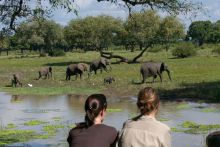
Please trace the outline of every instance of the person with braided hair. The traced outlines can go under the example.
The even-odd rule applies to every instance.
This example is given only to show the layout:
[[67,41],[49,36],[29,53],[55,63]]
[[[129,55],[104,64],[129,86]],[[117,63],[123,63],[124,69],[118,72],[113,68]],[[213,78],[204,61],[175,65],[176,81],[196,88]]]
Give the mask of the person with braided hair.
[[158,111],[159,105],[159,98],[156,92],[153,88],[149,87],[147,87],[140,90],[138,95],[137,102],[137,106],[140,112],[140,115],[136,117],[125,122],[119,136],[119,140],[118,145],[120,147],[171,147],[171,139],[170,128],[166,125],[156,120],[156,115]]
[[76,127],[70,130],[67,140],[69,144],[69,147],[115,147],[116,145],[118,133],[115,128],[108,126],[104,124],[103,123],[106,114],[107,104],[107,103],[105,95],[101,94],[92,94],[86,100],[84,108],[86,113],[85,116],[85,121],[81,123],[76,124]]

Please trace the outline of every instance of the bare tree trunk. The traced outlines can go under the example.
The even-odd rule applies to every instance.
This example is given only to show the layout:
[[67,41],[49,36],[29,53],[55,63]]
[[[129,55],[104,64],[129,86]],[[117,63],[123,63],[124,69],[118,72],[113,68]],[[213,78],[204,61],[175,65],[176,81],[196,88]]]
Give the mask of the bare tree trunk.
[[124,57],[119,55],[115,55],[111,52],[104,52],[100,50],[100,54],[102,58],[103,57],[108,59],[117,58],[115,59],[120,59],[119,63],[120,62],[132,63],[136,63],[139,58],[143,56],[144,52],[148,50],[147,49],[153,45],[154,44],[149,44],[149,45],[145,47],[145,49],[140,52],[142,53],[139,53],[135,58],[134,56],[133,60],[128,60],[128,59]]
[[128,62],[128,59],[122,56],[118,55],[113,55],[113,53],[106,52],[100,51],[101,58],[102,57],[109,59],[116,58],[121,60],[118,62]]
[[152,45],[147,45],[149,46],[145,47],[145,49],[141,51],[141,53],[137,55],[137,56],[133,58],[132,62],[134,63],[137,62],[137,58],[138,60],[141,56],[142,58],[142,54],[143,55],[146,50],[147,52],[147,49]]

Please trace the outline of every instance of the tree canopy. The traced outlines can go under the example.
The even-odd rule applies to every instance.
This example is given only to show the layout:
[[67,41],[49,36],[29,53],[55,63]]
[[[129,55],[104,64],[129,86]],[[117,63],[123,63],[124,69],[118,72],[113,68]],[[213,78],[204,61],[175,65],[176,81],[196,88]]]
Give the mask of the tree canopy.
[[[1,0],[0,3],[0,18],[1,22],[13,30],[16,31],[17,25],[21,19],[25,19],[29,17],[48,17],[55,9],[60,8],[67,10],[67,12],[73,12],[77,15],[77,11],[74,0],[40,0],[36,1],[26,0]],[[144,8],[149,8],[155,10],[160,10],[176,15],[180,13],[186,13],[190,11],[195,10],[201,7],[198,3],[193,3],[189,0],[135,0],[97,0],[97,2],[99,2],[106,1],[111,3],[122,4],[127,7],[131,12],[131,8],[135,6],[140,5]]]
[[193,41],[198,43],[199,46],[203,45],[203,43],[211,43],[209,42],[215,43],[219,43],[220,41],[220,21],[213,23],[210,21],[194,21],[196,22],[192,22],[187,33],[187,37],[192,39]]

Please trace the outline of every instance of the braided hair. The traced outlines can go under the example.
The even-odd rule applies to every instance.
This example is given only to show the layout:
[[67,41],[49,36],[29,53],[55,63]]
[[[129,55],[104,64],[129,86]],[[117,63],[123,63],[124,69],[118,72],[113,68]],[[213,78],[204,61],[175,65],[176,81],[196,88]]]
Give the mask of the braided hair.
[[144,115],[149,114],[153,111],[157,109],[159,106],[159,98],[156,92],[153,88],[149,87],[148,87],[141,89],[139,92],[138,96],[137,105],[141,113],[141,115]]
[[86,113],[85,118],[85,126],[88,127],[89,127],[94,124],[94,121],[96,117],[97,117],[102,110],[106,110],[107,106],[107,103],[105,95],[101,94],[93,94],[89,96],[86,101],[85,104],[84,108]]

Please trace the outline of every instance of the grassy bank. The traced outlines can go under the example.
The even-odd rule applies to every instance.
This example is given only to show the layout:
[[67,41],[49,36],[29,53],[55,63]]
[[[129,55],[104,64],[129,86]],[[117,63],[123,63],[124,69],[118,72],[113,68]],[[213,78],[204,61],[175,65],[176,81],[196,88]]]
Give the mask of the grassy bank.
[[[154,53],[145,53],[143,57],[139,59],[142,62],[150,60],[166,62],[171,70],[172,82],[168,79],[166,72],[163,75],[164,82],[160,83],[158,78],[154,84],[151,84],[152,78],[149,78],[145,84],[139,84],[141,81],[139,70],[141,63],[135,64],[113,64],[112,66],[113,70],[108,73],[104,72],[101,74],[93,75],[89,80],[85,74],[82,80],[77,80],[65,81],[65,71],[68,64],[75,63],[84,62],[88,63],[93,60],[99,58],[99,52],[73,53],[69,53],[63,57],[40,57],[34,54],[21,57],[17,53],[10,56],[0,56],[0,90],[14,94],[68,94],[72,93],[83,94],[88,94],[98,92],[102,92],[106,94],[114,96],[119,95],[136,95],[137,91],[142,87],[151,86],[159,90],[162,97],[173,98],[202,98],[212,100],[216,100],[220,99],[220,58],[211,53],[211,50],[208,46],[204,49],[199,49],[197,55],[189,58],[179,59],[173,57],[170,52],[166,53],[165,51]],[[54,71],[53,75],[53,79],[41,80],[35,80],[38,76],[38,70],[44,66],[52,66]],[[9,87],[11,77],[13,73],[18,73],[22,76],[23,88],[15,88]],[[130,58],[130,59],[139,53],[139,51],[133,52],[121,51],[117,51],[114,53]],[[116,78],[116,82],[110,85],[103,85],[103,78],[108,76],[113,76]],[[28,87],[28,84],[32,84],[34,87]],[[112,58],[113,63],[117,61]]]

